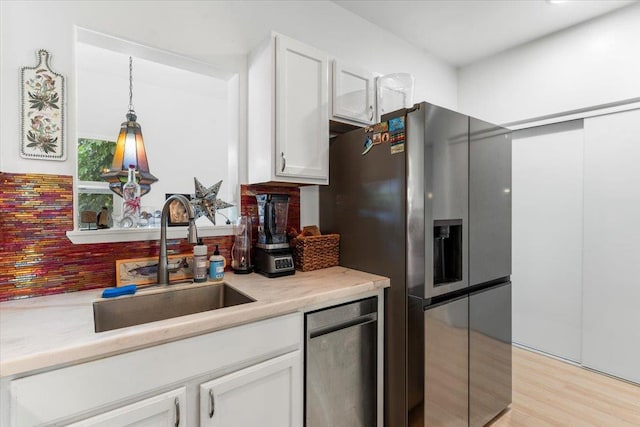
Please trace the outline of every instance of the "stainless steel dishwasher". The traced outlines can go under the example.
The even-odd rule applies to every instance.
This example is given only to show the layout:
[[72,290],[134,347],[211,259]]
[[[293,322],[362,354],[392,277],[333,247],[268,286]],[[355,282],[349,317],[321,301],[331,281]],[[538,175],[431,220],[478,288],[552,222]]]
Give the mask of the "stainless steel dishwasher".
[[305,347],[305,427],[371,427],[376,425],[377,401],[377,296],[309,313],[305,317],[306,342]]

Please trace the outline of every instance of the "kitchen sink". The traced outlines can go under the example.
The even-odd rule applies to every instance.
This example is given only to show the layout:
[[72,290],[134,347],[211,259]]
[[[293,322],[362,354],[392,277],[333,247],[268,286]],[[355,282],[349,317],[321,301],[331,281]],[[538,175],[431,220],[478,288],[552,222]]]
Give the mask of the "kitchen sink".
[[224,283],[199,286],[189,286],[172,289],[170,284],[167,290],[147,292],[143,291],[135,295],[94,301],[93,306],[95,332],[101,332],[196,313],[219,309],[256,301],[228,285]]

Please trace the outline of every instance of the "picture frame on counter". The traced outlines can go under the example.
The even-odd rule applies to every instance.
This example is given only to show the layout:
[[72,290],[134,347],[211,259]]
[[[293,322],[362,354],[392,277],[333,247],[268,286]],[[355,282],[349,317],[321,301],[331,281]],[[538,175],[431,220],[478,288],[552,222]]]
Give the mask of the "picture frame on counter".
[[[181,202],[177,200],[173,200],[169,205],[168,226],[189,226],[188,215],[186,209]],[[191,201],[192,197],[190,194],[174,193],[165,193],[165,201],[175,194],[179,194],[183,196],[188,200]]]
[[[143,258],[124,259],[115,261],[116,269],[116,286],[118,287],[132,284],[141,285],[155,283],[157,279],[158,257],[147,257]],[[193,271],[192,266],[193,262],[193,258],[191,254],[168,255],[169,262],[168,266],[170,282],[177,282],[185,280],[189,280],[193,278]]]

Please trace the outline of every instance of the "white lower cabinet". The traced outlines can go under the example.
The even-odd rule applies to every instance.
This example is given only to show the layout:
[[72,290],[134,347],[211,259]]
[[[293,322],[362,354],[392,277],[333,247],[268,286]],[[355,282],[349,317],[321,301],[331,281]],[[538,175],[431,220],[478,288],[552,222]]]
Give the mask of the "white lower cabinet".
[[142,400],[69,425],[71,427],[100,427],[123,426],[139,427],[152,426],[173,426],[178,427],[187,425],[186,418],[185,404],[186,400],[186,387],[181,388]]
[[[300,312],[248,324],[88,362],[16,378],[2,380],[0,427],[24,427],[46,425],[101,426],[192,426],[202,425],[223,426],[302,426],[302,338],[303,320]],[[209,401],[209,389],[214,399]],[[203,395],[198,397],[200,390],[204,390]]]
[[287,427],[302,426],[302,398],[301,351],[296,351],[213,380],[200,385],[200,425],[208,427],[236,426],[251,427]]

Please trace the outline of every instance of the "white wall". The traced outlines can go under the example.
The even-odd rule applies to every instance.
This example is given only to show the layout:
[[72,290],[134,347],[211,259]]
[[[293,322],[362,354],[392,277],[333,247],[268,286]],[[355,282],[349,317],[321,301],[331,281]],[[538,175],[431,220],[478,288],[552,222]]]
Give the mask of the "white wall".
[[640,97],[640,56],[637,49],[640,44],[640,3],[615,11],[607,15],[460,69],[458,73],[459,110],[491,122],[502,124]]
[[[75,162],[76,119],[74,69],[74,25],[78,26],[195,58],[230,71],[246,68],[246,54],[273,30],[287,35],[379,73],[410,72],[416,76],[415,100],[427,100],[451,108],[457,108],[456,74],[454,69],[394,36],[328,1],[258,1],[254,2],[174,1],[151,2],[147,1],[30,1],[0,2],[2,31],[1,50],[2,57],[0,84],[2,110],[0,128],[0,171],[20,173],[27,172],[73,175]],[[20,95],[18,86],[20,67],[34,65],[36,51],[42,47],[50,51],[52,68],[67,78],[67,140],[68,160],[64,162],[30,160],[19,158]],[[244,130],[240,137],[244,141]]]

